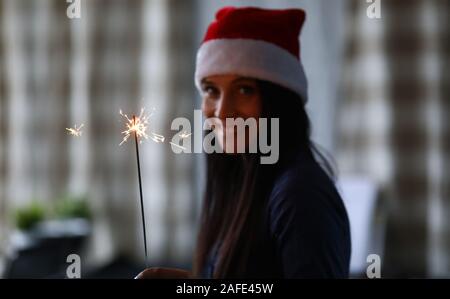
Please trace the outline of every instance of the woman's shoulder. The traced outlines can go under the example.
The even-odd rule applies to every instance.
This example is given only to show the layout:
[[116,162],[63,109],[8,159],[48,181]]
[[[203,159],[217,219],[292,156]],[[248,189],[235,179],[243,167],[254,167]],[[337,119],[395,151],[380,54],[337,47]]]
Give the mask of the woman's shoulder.
[[313,278],[326,277],[347,277],[351,248],[349,221],[343,202],[331,179],[313,159],[299,159],[278,176],[269,200],[269,214],[270,234],[274,241],[283,263],[284,276],[290,278],[309,277]]
[[283,213],[294,214],[292,213],[302,214],[302,216],[315,216],[317,221],[321,221],[325,218],[343,218],[347,222],[347,215],[341,198],[335,186],[334,182],[315,160],[300,156],[295,162],[280,173],[275,181],[274,186],[270,195],[268,204],[271,217],[273,219],[279,218]]
[[338,196],[333,180],[313,158],[306,157],[303,155],[299,155],[291,164],[280,171],[274,182],[274,186],[271,193],[271,198],[276,198],[283,197],[289,194],[295,194],[314,191],[316,192],[325,193],[330,192]]

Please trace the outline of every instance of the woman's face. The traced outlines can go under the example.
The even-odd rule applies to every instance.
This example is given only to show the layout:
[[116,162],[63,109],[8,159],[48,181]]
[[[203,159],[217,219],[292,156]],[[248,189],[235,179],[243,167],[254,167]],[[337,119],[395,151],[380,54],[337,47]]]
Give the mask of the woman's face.
[[[211,119],[210,123],[214,126],[217,139],[224,152],[229,153],[237,153],[238,137],[237,131],[235,126],[226,125],[226,118],[242,118],[244,121],[253,118],[257,121],[261,115],[262,103],[260,91],[256,80],[234,75],[219,75],[208,77],[202,80],[201,86],[202,90],[202,110],[205,117]],[[250,137],[254,138],[256,136],[249,136],[249,131],[246,127],[244,144],[247,149]],[[227,141],[227,136],[233,138],[233,143]]]
[[[221,148],[227,153],[237,153],[238,135],[235,126],[227,126],[226,119],[229,118],[236,119],[241,117],[244,121],[253,118],[258,122],[262,109],[262,101],[259,87],[256,80],[235,75],[218,75],[208,77],[202,80],[201,85],[202,93],[202,110],[205,117],[211,120],[211,125],[213,125],[215,134]],[[249,136],[249,131],[247,127],[245,130],[245,141],[243,140],[246,149],[248,148],[250,137],[254,140],[254,136]],[[227,142],[231,137],[235,142]]]

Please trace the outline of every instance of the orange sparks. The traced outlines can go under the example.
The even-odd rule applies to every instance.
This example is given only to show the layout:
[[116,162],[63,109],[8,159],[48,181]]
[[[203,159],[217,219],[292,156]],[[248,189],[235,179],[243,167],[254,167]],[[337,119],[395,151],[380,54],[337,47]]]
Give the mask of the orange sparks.
[[128,115],[123,113],[121,109],[119,112],[126,120],[125,124],[127,129],[122,132],[124,136],[120,145],[124,144],[132,134],[136,133],[137,137],[141,137],[140,142],[141,144],[143,138],[147,139],[149,138],[158,143],[160,142],[164,142],[165,138],[164,136],[151,132],[147,135],[147,130],[149,127],[149,119],[153,114],[154,108],[151,114],[147,114],[145,111],[145,108],[142,108],[139,116],[135,116],[130,118]]
[[74,128],[66,128],[66,129],[69,133],[67,134],[69,134],[76,137],[80,137],[82,135],[82,131],[81,130],[84,125],[85,124],[81,124],[78,128],[77,126],[75,123]]

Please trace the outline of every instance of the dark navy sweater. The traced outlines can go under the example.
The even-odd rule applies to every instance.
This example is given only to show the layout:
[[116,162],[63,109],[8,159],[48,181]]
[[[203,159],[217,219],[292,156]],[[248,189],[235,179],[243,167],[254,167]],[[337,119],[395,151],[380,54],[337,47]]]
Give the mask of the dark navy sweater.
[[[245,273],[240,276],[246,278],[348,278],[351,249],[349,221],[343,202],[333,183],[320,166],[314,161],[299,154],[297,161],[280,173],[276,180],[269,199],[266,204],[262,223],[248,262]],[[217,248],[210,253],[203,275],[207,278],[211,278],[217,258]]]

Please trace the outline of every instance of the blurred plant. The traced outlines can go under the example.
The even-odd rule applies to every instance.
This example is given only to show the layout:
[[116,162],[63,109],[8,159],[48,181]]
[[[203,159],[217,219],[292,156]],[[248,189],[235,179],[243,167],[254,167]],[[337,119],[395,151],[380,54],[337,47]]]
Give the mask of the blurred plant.
[[36,201],[32,201],[31,203],[27,205],[17,209],[14,214],[15,223],[18,229],[23,230],[28,230],[34,227],[40,221],[44,220],[45,216],[45,209],[43,205]]
[[[59,199],[52,205],[47,203],[45,204],[35,200],[28,204],[16,209],[13,214],[13,217],[16,227],[20,230],[26,231],[31,229],[39,222],[53,218],[54,219],[61,219],[78,218],[91,219],[91,212],[86,198],[82,197],[74,197],[66,196]],[[51,211],[51,213],[47,212]]]
[[80,218],[91,219],[91,214],[87,199],[83,197],[78,197],[76,198],[67,196],[57,200],[54,209],[55,217],[59,219]]

